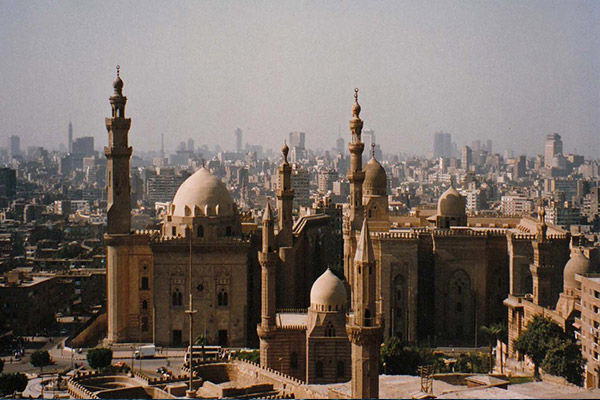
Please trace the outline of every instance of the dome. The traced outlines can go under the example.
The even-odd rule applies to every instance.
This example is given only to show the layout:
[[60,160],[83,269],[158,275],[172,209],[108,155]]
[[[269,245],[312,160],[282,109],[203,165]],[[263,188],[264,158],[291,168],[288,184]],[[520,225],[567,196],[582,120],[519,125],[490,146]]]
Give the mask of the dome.
[[123,87],[123,82],[119,75],[113,82],[113,88],[116,90],[121,90]]
[[382,191],[384,195],[387,191],[387,178],[386,173],[384,169],[378,161],[373,157],[367,162],[367,163],[364,169],[365,177],[363,185],[365,190],[378,191]]
[[310,294],[310,300],[311,304],[327,306],[332,306],[332,310],[336,310],[336,306],[340,310],[345,308],[346,304],[346,290],[342,281],[328,268],[313,284]]
[[[205,168],[202,167],[192,175],[184,181],[177,191],[172,202],[175,207],[174,211],[171,215],[181,217],[194,215],[195,207],[198,207],[204,216],[208,205],[208,215],[230,216],[234,215],[234,203],[231,196],[224,183]],[[186,205],[189,209],[186,216]]]
[[444,192],[439,199],[438,204],[437,214],[441,216],[463,216],[467,213],[465,211],[466,203],[465,198],[452,186]]
[[580,283],[575,280],[575,274],[584,274],[590,272],[590,262],[580,250],[573,251],[569,260],[566,264],[564,270],[563,274],[564,283],[564,287],[575,288],[580,288]]

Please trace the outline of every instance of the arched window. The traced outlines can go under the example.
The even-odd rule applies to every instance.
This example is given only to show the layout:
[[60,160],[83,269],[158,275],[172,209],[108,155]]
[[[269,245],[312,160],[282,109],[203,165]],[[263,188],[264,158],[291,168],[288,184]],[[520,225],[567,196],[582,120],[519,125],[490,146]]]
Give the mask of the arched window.
[[337,378],[343,378],[345,375],[345,366],[343,361],[338,361],[337,364],[337,375],[336,373]]
[[141,290],[148,290],[149,288],[149,282],[147,277],[142,277],[141,280]]
[[324,374],[324,368],[323,361],[319,360],[320,361],[316,361],[315,370],[317,379],[318,378],[323,378]]
[[335,328],[331,322],[328,322],[325,329],[325,336],[328,337],[335,337]]
[[197,236],[198,238],[202,238],[204,235],[204,230],[202,225],[199,225],[197,228]]
[[145,300],[143,300],[142,303],[142,310],[147,310],[148,308],[148,302]]
[[223,289],[222,287],[217,296],[217,305],[220,307],[227,307],[228,305],[228,294],[224,288]]
[[371,324],[371,318],[370,311],[367,309],[366,308],[364,315],[364,326],[370,326]]
[[290,361],[290,365],[291,369],[297,369],[298,367],[298,355],[296,352],[292,352],[291,354]]
[[172,295],[172,305],[175,306],[182,306],[183,304],[183,296],[180,290],[176,288]]

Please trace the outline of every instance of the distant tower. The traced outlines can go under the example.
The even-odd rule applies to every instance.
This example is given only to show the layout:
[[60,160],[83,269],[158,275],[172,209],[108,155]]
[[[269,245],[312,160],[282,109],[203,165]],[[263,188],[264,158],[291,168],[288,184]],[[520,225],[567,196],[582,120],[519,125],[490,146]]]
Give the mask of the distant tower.
[[68,126],[68,151],[71,155],[72,151],[73,135],[73,129],[71,120],[70,119]]
[[125,118],[125,106],[128,99],[122,94],[123,82],[120,77],[119,68],[117,68],[117,77],[113,83],[114,93],[110,98],[112,109],[112,118],[106,118],[106,126],[109,136],[109,146],[104,148],[107,161],[108,188],[107,199],[107,234],[129,234],[131,225],[130,206],[130,158],[133,150],[128,144],[128,133],[131,123],[131,119]]
[[351,398],[379,398],[379,370],[380,348],[383,329],[381,323],[382,319],[376,303],[376,287],[377,275],[376,264],[367,221],[365,216],[354,259],[354,279],[352,286],[352,302],[354,308],[349,317],[346,329],[352,345],[352,365]]
[[243,132],[240,128],[238,128],[235,130],[236,142],[236,151],[237,153],[241,153],[242,152]]
[[164,159],[165,155],[164,140],[164,133],[161,133],[161,146],[160,155],[161,159]]
[[555,155],[562,154],[563,150],[563,145],[560,134],[555,133],[546,135],[544,151],[544,167],[552,167],[552,160]]
[[262,366],[270,366],[270,360],[269,343],[270,333],[276,329],[275,323],[276,311],[276,266],[278,258],[277,251],[275,247],[274,224],[274,220],[270,204],[268,201],[267,206],[263,216],[262,225],[262,249],[258,254],[259,261],[261,265],[261,322],[257,328],[257,332],[260,339],[260,362]]
[[280,247],[291,247],[293,243],[292,228],[293,223],[292,214],[294,191],[291,186],[291,174],[292,168],[288,161],[289,148],[286,143],[282,149],[284,160],[279,169],[279,184],[277,192],[277,204],[279,216],[278,219],[278,239]]

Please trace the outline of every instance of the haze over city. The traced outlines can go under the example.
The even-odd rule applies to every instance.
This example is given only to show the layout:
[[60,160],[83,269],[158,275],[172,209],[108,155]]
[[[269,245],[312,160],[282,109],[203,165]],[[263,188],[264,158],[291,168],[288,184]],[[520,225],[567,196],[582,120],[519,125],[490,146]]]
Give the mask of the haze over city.
[[598,155],[600,122],[600,3],[596,1],[442,2],[176,2],[152,2],[2,1],[0,17],[0,72],[3,77],[2,104],[3,138],[19,134],[24,146],[42,143],[52,149],[66,143],[67,124],[71,118],[76,136],[93,136],[98,147],[107,141],[104,125],[110,88],[105,84],[115,78],[115,64],[120,64],[128,99],[128,115],[133,118],[130,140],[137,151],[159,150],[161,133],[165,135],[167,151],[191,136],[197,144],[235,149],[234,131],[238,126],[244,130],[244,141],[279,148],[289,131],[305,131],[308,148],[333,148],[339,133],[347,139],[353,88],[359,87],[365,127],[374,129],[386,152],[424,154],[431,150],[434,131],[450,132],[459,147],[476,139],[493,139],[495,150],[510,149],[531,155],[541,153],[544,135],[557,131],[563,138],[566,152],[576,151],[588,157]]

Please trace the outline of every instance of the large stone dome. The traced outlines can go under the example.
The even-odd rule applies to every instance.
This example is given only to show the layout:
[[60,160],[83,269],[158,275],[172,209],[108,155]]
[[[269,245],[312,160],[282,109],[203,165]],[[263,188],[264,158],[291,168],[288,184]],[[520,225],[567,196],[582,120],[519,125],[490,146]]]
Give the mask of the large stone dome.
[[564,288],[580,288],[580,283],[575,280],[575,274],[585,274],[590,272],[590,262],[588,258],[579,250],[574,250],[571,254],[569,261],[565,265],[563,278],[564,280]]
[[365,179],[363,184],[363,188],[366,194],[385,195],[387,192],[387,178],[385,170],[377,160],[373,156],[367,163],[364,169]]
[[[317,310],[333,311],[345,309],[347,299],[346,290],[342,281],[328,268],[313,284],[310,294],[311,307],[317,306]],[[323,306],[322,309],[318,306]]]
[[462,216],[466,215],[466,201],[464,197],[451,185],[441,196],[438,202],[437,214],[441,216]]
[[224,183],[218,178],[209,172],[206,168],[202,167],[187,179],[183,183],[176,192],[172,203],[174,206],[173,216],[183,217],[197,215],[194,210],[198,207],[202,215],[207,215],[230,216],[234,215],[235,209],[234,203],[232,198]]

